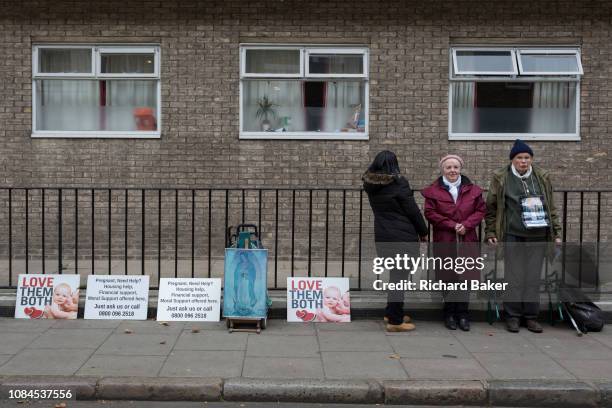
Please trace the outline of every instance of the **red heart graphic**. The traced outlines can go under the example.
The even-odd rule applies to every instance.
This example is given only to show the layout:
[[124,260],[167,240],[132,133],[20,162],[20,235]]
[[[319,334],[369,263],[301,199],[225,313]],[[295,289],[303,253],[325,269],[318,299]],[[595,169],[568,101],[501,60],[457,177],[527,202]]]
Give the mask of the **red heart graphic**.
[[24,313],[29,316],[33,313],[34,309],[35,308],[30,307],[26,307],[25,309],[24,307]]
[[40,319],[43,315],[44,314],[43,310],[40,310],[36,308],[33,308],[33,310],[30,316],[33,319]]
[[316,316],[315,313],[307,312],[304,318],[302,319],[305,321],[311,321],[315,320]]
[[298,310],[295,315],[303,321],[307,322],[315,320],[316,316],[314,313],[309,312],[306,310]]

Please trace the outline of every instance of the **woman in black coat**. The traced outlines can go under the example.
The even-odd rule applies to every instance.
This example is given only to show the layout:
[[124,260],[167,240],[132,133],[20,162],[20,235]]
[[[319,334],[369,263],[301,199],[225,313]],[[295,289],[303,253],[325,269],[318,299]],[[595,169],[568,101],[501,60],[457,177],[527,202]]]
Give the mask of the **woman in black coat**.
[[[407,254],[414,257],[419,257],[418,246],[419,238],[424,240],[428,233],[428,228],[414,199],[413,193],[406,178],[400,175],[400,171],[396,155],[389,151],[382,151],[376,155],[374,160],[362,177],[364,187],[374,214],[375,238],[377,253],[378,257],[394,257],[398,254]],[[387,331],[409,331],[415,328],[409,317],[403,315],[403,303],[404,295],[403,291],[389,291],[385,316],[388,323],[386,327]],[[389,282],[398,282],[408,277],[408,272],[404,270],[391,269]]]

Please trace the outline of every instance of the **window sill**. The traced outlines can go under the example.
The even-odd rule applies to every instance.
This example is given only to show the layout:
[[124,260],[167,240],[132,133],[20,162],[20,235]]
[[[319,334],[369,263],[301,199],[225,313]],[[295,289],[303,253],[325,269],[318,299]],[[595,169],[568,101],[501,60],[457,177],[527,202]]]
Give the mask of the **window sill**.
[[272,140],[352,140],[370,140],[367,132],[345,132],[335,133],[313,132],[240,132],[239,139],[249,139]]
[[79,132],[33,132],[30,138],[63,138],[96,139],[160,139],[162,133],[156,132]]
[[449,133],[448,140],[467,141],[514,141],[515,139],[519,139],[527,141],[580,141],[581,139],[579,134],[528,134],[518,133],[514,134],[504,133],[484,133],[480,134],[460,133]]

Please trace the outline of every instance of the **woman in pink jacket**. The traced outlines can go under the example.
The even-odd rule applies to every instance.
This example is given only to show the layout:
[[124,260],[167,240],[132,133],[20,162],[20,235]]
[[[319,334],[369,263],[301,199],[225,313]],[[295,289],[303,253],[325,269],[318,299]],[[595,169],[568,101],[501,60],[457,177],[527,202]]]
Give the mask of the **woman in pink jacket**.
[[[482,195],[482,189],[470,181],[467,176],[460,174],[464,164],[463,159],[456,155],[447,155],[440,160],[439,164],[442,175],[429,186],[423,190],[422,194],[425,198],[425,208],[424,215],[433,227],[434,256],[443,258],[471,257],[475,258],[480,256],[479,245],[479,239],[476,231],[486,213],[486,205]],[[462,331],[469,331],[470,327],[468,310],[469,300],[469,291],[454,291],[444,293],[444,308],[445,326],[451,330],[456,330],[458,325]],[[436,278],[448,282],[459,282],[467,280],[480,278],[480,272],[476,267],[471,270],[456,270],[436,269]]]

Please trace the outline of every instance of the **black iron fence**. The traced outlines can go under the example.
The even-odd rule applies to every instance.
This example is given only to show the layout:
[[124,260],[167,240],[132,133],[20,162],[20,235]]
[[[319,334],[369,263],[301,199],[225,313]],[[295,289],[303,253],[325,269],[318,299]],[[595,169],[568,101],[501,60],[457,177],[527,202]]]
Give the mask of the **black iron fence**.
[[[18,273],[78,273],[83,277],[89,274],[150,274],[155,289],[161,277],[221,277],[222,273],[226,230],[230,226],[242,223],[254,223],[259,226],[261,239],[269,252],[268,283],[269,288],[283,288],[285,276],[335,276],[350,277],[352,290],[367,289],[363,263],[373,242],[373,221],[366,194],[361,189],[285,188],[230,189],[38,188],[0,188],[0,288],[15,288]],[[612,190],[560,190],[555,193],[563,226],[563,242],[606,243],[612,230]]]

